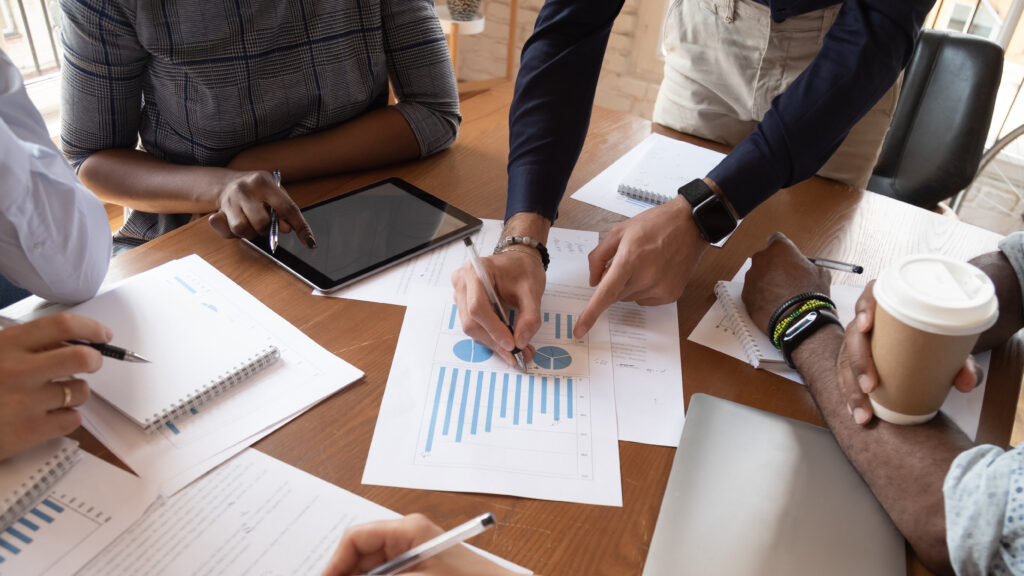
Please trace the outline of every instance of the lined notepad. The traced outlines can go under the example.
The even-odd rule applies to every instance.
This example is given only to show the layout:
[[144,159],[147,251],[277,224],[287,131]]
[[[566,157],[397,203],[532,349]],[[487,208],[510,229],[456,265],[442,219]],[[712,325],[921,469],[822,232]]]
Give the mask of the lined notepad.
[[704,177],[724,158],[724,154],[655,134],[651,134],[652,144],[628,171],[617,187],[619,194],[654,204],[661,204],[669,201],[677,196],[678,188],[695,179]]
[[57,438],[44,443],[30,450],[7,459],[0,462],[0,533],[8,528],[30,508],[58,481],[73,467],[79,456],[79,446],[76,441],[66,438]]
[[157,268],[128,279],[87,302],[71,308],[69,312],[91,317],[110,327],[114,335],[113,343],[138,353],[152,361],[151,365],[107,360],[99,372],[89,376],[90,389],[149,433],[180,417],[198,413],[206,402],[241,384],[278,359],[279,352],[266,334],[256,334],[229,315],[220,313],[213,296],[200,278],[184,270],[172,275],[163,273]]

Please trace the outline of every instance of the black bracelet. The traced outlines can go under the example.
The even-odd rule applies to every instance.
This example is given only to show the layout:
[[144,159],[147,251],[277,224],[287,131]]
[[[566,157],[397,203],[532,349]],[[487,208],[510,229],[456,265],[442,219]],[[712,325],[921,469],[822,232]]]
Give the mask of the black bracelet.
[[767,329],[767,333],[770,337],[775,331],[776,326],[786,311],[792,307],[808,300],[814,299],[818,299],[828,303],[832,308],[836,308],[834,302],[826,295],[820,292],[805,292],[791,298],[786,301],[779,307],[775,311],[770,318]]
[[547,272],[550,261],[549,254],[544,244],[528,236],[507,236],[498,243],[495,248],[493,253],[498,254],[504,251],[511,246],[516,245],[523,245],[537,250],[540,256],[543,268]]
[[834,324],[842,328],[842,324],[838,318],[832,311],[825,309],[819,309],[806,312],[793,322],[780,338],[780,350],[788,367],[794,369],[796,368],[792,356],[797,347],[820,329],[830,324]]

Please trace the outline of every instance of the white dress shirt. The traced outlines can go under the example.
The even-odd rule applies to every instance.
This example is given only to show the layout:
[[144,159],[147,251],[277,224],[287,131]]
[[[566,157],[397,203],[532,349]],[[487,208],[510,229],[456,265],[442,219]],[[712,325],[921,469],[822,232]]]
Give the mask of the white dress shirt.
[[43,298],[64,303],[80,302],[94,296],[107,273],[111,252],[111,232],[104,206],[82,183],[50,139],[43,119],[28,97],[19,71],[7,56],[0,50],[0,273],[11,282]]

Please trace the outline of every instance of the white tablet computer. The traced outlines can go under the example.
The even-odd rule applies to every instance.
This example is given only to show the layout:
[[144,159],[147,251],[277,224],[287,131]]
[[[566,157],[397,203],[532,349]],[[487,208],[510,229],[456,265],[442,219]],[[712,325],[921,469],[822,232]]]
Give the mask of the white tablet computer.
[[317,249],[306,248],[294,233],[280,235],[277,251],[271,255],[268,237],[259,237],[247,242],[312,286],[324,291],[332,291],[443,244],[473,233],[482,226],[481,221],[399,178],[390,178],[304,208],[302,212],[317,239]]

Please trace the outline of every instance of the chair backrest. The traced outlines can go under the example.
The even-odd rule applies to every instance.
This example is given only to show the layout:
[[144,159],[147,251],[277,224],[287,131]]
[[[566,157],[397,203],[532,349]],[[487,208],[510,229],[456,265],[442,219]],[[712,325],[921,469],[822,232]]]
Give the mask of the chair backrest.
[[1003,52],[999,44],[977,37],[954,32],[923,30],[920,35],[905,74],[901,94],[878,160],[868,185],[869,190],[923,207],[934,207],[937,203],[954,195],[970,183],[977,171],[989,128],[1002,72]]

